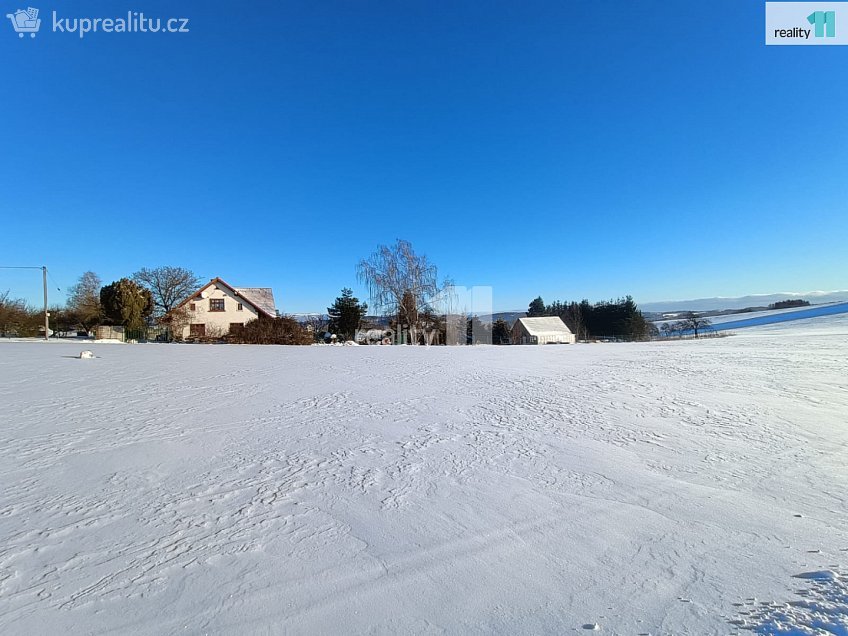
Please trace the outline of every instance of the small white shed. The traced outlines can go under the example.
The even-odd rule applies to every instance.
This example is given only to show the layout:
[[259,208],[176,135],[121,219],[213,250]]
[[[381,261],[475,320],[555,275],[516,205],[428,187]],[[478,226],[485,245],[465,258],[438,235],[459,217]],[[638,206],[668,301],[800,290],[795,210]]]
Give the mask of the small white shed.
[[576,337],[558,316],[551,317],[526,317],[517,319],[511,330],[511,339],[513,344],[572,344],[576,342]]

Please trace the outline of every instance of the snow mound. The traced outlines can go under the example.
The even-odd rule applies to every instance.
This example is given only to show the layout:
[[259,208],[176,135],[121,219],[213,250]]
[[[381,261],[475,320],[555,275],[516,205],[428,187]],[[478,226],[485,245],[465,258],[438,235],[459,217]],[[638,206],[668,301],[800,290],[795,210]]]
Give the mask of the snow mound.
[[85,350],[80,352],[79,357],[81,359],[91,359],[95,358],[95,356],[93,352],[89,350]]
[[802,573],[794,576],[793,578],[809,579],[819,581],[834,581],[840,578],[838,574],[830,570],[820,570],[822,571],[817,571]]

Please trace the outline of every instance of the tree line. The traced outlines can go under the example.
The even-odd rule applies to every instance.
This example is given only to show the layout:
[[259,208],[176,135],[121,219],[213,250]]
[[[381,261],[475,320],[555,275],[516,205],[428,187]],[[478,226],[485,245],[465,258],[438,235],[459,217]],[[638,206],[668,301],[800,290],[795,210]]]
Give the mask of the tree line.
[[89,332],[99,325],[122,326],[131,331],[139,331],[152,324],[163,320],[182,302],[198,289],[202,283],[201,278],[189,269],[175,266],[163,266],[154,268],[142,268],[129,277],[122,278],[103,286],[99,276],[91,271],[86,271],[69,291],[64,312],[65,321],[82,331]]
[[806,300],[800,299],[791,299],[776,302],[768,305],[768,309],[772,310],[779,309],[783,309],[810,306],[810,302]]
[[528,305],[527,317],[559,316],[579,340],[603,338],[630,340],[645,340],[658,335],[656,327],[644,317],[632,297],[628,295],[619,299],[592,303],[587,300],[565,302],[557,300],[547,305],[542,297],[537,297]]
[[[151,269],[143,268],[128,277],[103,285],[101,278],[94,271],[87,271],[81,275],[77,282],[67,290],[67,298],[64,306],[53,305],[49,309],[49,325],[53,332],[80,332],[89,333],[100,325],[122,326],[130,330],[140,330],[162,319],[201,285],[201,279],[191,271],[183,267],[164,266]],[[7,335],[30,336],[36,335],[43,324],[43,310],[29,306],[25,301],[10,298],[8,292],[0,295],[0,330]]]
[[[502,318],[486,324],[476,318],[467,318],[468,312],[461,299],[457,300],[456,288],[449,277],[440,278],[436,266],[424,255],[416,252],[409,241],[398,240],[391,245],[380,245],[370,257],[360,260],[356,268],[357,278],[367,287],[374,311],[383,318],[376,324],[365,324],[369,305],[355,297],[350,288],[344,288],[327,310],[327,317],[320,316],[302,321],[287,318],[248,327],[228,336],[231,341],[295,343],[327,340],[333,337],[343,340],[353,339],[360,328],[387,327],[409,344],[459,344],[483,342],[509,343],[510,326]],[[164,266],[150,269],[144,268],[129,276],[104,285],[96,272],[86,271],[69,291],[66,306],[51,308],[51,328],[55,331],[79,331],[89,333],[99,325],[121,326],[131,331],[138,331],[155,324],[170,327],[173,334],[181,334],[190,317],[177,311],[181,304],[201,287],[203,281],[188,268]],[[630,295],[619,299],[592,303],[587,300],[566,302],[558,300],[548,304],[539,296],[529,304],[527,316],[559,316],[579,339],[604,338],[643,340],[657,335],[657,329],[644,317]],[[0,330],[25,335],[37,335],[40,312],[10,298],[0,294]],[[216,334],[209,337],[220,339],[225,334]]]
[[[61,333],[73,332],[90,334],[99,326],[120,326],[131,332],[141,332],[155,324],[170,330],[172,338],[180,339],[183,326],[190,320],[179,309],[180,305],[203,285],[202,279],[186,267],[164,266],[153,268],[143,268],[131,275],[104,285],[99,275],[87,270],[68,291],[65,306],[54,305],[49,308],[50,331]],[[365,316],[368,306],[357,299],[349,288],[345,288],[328,309],[329,320],[323,323],[320,331],[287,316],[248,321],[238,333],[211,335],[206,339],[255,344],[308,344],[322,338],[327,329],[345,339],[352,339]],[[44,309],[31,306],[22,299],[11,298],[9,291],[0,293],[0,335],[23,337],[43,335]]]

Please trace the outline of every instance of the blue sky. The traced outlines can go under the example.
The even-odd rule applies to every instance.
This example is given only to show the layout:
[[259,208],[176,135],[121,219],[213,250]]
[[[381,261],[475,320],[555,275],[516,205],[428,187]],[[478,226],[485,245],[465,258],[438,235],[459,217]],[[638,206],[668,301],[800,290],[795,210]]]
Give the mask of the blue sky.
[[[66,287],[88,268],[109,282],[145,266],[181,265],[240,286],[273,286],[281,311],[322,311],[344,285],[356,289],[355,264],[381,243],[407,238],[461,285],[493,285],[495,309],[524,308],[533,297],[597,300],[630,293],[640,302],[706,296],[848,288],[848,82],[848,47],[767,47],[763,44],[764,2],[743,0],[700,2],[341,1],[168,3],[149,0],[38,3],[45,23],[36,39],[17,39],[7,19],[0,27],[2,141],[0,147],[0,265],[47,264],[57,287]],[[133,9],[152,17],[189,17],[188,34],[50,33],[51,11],[62,17],[118,17]],[[40,275],[0,271],[0,289],[39,300]],[[2,0],[2,15],[22,7]]]

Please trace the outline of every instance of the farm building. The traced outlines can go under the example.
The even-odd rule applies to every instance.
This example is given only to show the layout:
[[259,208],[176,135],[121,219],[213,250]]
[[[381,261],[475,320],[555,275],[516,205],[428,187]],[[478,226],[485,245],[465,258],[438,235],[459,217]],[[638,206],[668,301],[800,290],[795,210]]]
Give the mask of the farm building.
[[277,316],[272,288],[245,288],[233,287],[219,278],[214,278],[182,303],[174,310],[172,324],[177,332],[174,336],[186,338],[197,338],[222,336],[240,329],[246,322],[261,317],[273,318]]
[[511,328],[511,339],[513,344],[571,344],[576,342],[576,337],[558,316],[551,317],[530,317],[518,318]]

